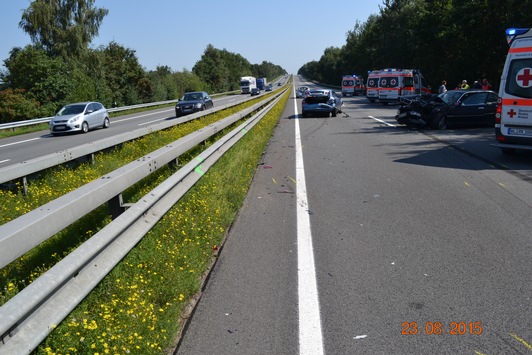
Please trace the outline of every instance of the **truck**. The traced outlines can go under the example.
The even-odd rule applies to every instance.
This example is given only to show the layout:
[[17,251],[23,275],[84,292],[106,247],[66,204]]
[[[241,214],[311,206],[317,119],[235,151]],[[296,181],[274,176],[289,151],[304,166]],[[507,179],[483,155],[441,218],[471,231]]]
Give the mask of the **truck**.
[[265,78],[257,78],[257,87],[261,90],[265,90],[267,85],[267,79]]
[[256,80],[256,78],[251,76],[243,76],[245,77],[241,77],[240,86],[242,95],[243,94],[250,94],[252,89],[257,87]]

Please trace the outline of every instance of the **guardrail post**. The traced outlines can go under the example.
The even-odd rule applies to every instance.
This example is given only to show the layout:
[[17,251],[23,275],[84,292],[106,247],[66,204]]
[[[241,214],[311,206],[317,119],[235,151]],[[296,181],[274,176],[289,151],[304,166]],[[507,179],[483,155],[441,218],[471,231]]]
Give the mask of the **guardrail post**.
[[23,195],[26,196],[28,195],[28,190],[27,177],[25,176],[23,177],[22,178],[22,183],[23,191]]
[[122,194],[119,194],[113,198],[108,201],[108,208],[113,220],[117,218],[119,216],[128,208],[133,204],[129,203],[124,203]]

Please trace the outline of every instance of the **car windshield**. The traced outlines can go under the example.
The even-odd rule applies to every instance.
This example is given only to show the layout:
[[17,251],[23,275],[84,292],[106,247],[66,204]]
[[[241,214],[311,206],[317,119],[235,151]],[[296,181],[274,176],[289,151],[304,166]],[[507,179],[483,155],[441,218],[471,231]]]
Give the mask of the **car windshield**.
[[201,94],[195,93],[193,94],[185,94],[183,98],[183,101],[190,101],[201,100]]
[[457,91],[447,91],[447,92],[440,95],[439,96],[443,102],[444,102],[448,105],[452,105],[457,101],[458,101],[463,94],[463,92]]
[[84,104],[80,104],[76,105],[68,105],[62,108],[57,114],[57,116],[73,115],[83,113],[85,109],[86,105]]

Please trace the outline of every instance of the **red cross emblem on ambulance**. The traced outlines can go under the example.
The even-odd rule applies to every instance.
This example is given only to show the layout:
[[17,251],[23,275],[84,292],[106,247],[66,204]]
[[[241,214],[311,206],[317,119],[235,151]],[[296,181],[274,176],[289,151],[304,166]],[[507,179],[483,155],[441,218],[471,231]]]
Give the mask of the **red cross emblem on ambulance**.
[[532,68],[523,68],[517,73],[516,77],[516,81],[518,85],[524,88],[527,88],[532,86]]

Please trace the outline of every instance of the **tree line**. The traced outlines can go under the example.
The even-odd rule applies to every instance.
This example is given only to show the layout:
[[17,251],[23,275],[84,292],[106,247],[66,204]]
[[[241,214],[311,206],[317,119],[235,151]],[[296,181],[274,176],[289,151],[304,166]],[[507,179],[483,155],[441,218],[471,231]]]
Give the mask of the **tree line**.
[[353,29],[346,34],[346,43],[341,47],[327,47],[319,60],[305,63],[297,73],[313,80],[332,85],[339,85],[342,75],[357,74],[367,78],[368,71],[386,68],[420,69],[435,92],[443,79],[447,81],[449,89],[453,89],[463,78],[470,83],[487,78],[497,91],[508,47],[505,35],[505,30],[512,27],[523,28],[532,27],[532,0],[385,0],[379,7],[380,12],[370,16],[364,23],[356,22]]
[[22,48],[14,47],[4,61],[5,70],[0,71],[0,124],[33,118],[52,116],[64,104],[83,101],[100,101],[108,108],[115,104],[121,106],[177,99],[188,91],[207,91],[213,93],[232,91],[238,88],[241,76],[265,77],[271,80],[286,73],[283,68],[266,61],[259,64],[252,64],[240,54],[218,49],[209,44],[201,57],[191,70],[174,71],[168,66],[159,66],[154,70],[146,71],[139,62],[134,49],[127,48],[114,41],[95,49],[90,48],[91,41],[98,35],[99,28],[108,13],[107,9],[94,7],[94,0],[35,0],[22,13],[19,27],[30,36],[31,44]]

